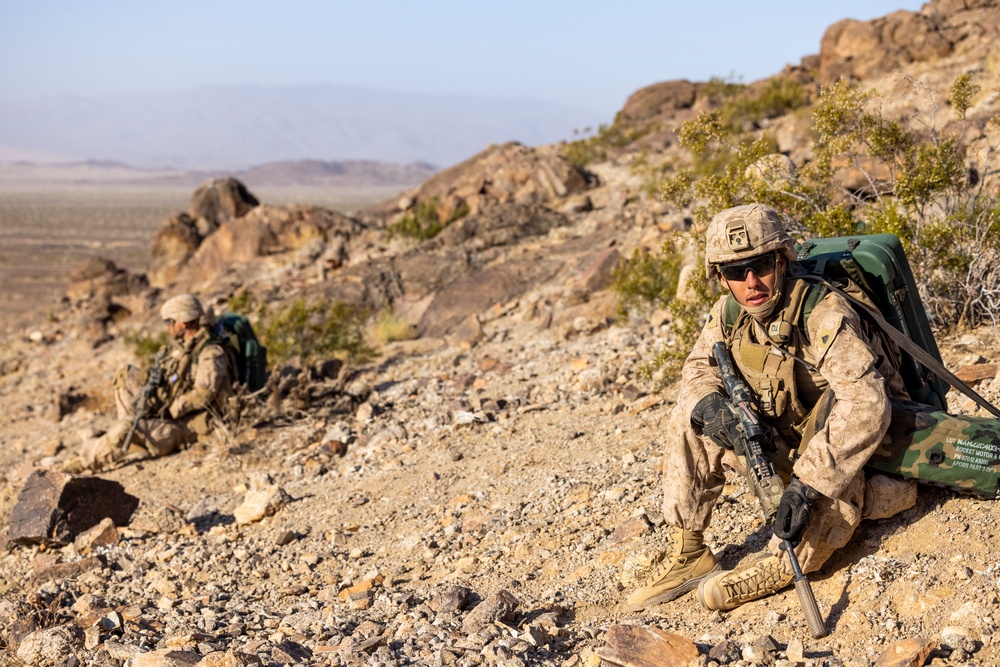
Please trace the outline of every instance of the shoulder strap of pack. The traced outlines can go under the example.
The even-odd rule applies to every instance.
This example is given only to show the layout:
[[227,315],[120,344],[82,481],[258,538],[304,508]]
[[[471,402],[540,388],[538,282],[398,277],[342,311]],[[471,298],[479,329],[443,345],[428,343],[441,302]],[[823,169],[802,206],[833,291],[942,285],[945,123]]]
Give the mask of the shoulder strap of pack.
[[890,339],[920,362],[935,372],[952,386],[964,394],[978,405],[995,417],[1000,418],[1000,410],[987,401],[977,392],[956,376],[921,347],[885,320],[880,313],[870,307],[862,301],[850,295],[822,276],[814,274],[799,276],[804,279],[818,282],[823,284],[831,291],[846,299],[850,303],[855,306],[856,311],[883,331]]
[[734,297],[730,294],[727,298],[723,306],[721,316],[721,323],[725,338],[729,337],[741,312],[741,307]]
[[820,283],[812,282],[805,298],[803,301],[801,313],[799,320],[803,334],[808,345],[809,337],[807,323],[811,313],[824,297],[829,293],[829,289],[824,284]]

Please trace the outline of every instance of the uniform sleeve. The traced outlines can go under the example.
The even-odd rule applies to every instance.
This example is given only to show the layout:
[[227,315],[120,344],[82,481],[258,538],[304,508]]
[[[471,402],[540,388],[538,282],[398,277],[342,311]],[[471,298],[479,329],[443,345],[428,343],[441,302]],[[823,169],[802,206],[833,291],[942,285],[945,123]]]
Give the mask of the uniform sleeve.
[[839,296],[831,293],[818,305],[809,318],[810,351],[821,375],[827,380],[835,398],[832,408],[825,422],[807,444],[804,453],[795,464],[794,472],[803,482],[828,497],[838,497],[863,467],[880,444],[888,428],[891,412],[885,379],[876,369],[876,358],[860,331],[860,321],[856,312]]
[[228,362],[224,350],[217,344],[206,345],[199,355],[197,364],[195,368],[194,385],[191,390],[177,397],[171,405],[169,410],[172,417],[179,418],[193,411],[205,409],[211,404],[221,389],[228,375]]
[[721,314],[727,295],[725,295],[712,307],[708,320],[692,350],[683,365],[678,406],[685,414],[690,415],[695,405],[704,397],[714,392],[725,393],[717,366],[713,362],[712,347],[714,343],[723,340],[723,336],[720,321]]

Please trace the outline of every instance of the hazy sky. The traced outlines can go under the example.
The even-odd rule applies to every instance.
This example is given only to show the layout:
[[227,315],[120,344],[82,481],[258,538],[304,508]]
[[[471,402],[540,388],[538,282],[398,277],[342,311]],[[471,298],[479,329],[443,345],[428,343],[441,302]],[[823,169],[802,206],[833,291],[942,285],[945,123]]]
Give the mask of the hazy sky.
[[870,19],[900,9],[918,10],[922,3],[914,0],[685,0],[579,0],[560,2],[549,0],[482,2],[475,0],[273,0],[173,0],[169,2],[12,0],[0,4],[0,104],[54,94],[161,93],[214,84],[355,84],[378,89],[548,100],[599,112],[610,119],[631,92],[658,81],[680,78],[703,81],[715,75],[748,82],[777,73],[786,63],[798,63],[803,55],[817,53],[824,29],[841,18]]

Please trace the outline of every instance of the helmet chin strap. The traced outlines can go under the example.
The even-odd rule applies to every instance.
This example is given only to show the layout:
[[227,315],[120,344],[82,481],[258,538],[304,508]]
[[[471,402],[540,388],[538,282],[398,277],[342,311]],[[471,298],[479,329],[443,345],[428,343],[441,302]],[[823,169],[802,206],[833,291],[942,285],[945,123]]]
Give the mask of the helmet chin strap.
[[764,303],[757,306],[744,306],[744,310],[759,322],[763,323],[773,312],[783,296],[783,289],[785,285],[786,276],[783,270],[775,284],[772,296],[769,300]]

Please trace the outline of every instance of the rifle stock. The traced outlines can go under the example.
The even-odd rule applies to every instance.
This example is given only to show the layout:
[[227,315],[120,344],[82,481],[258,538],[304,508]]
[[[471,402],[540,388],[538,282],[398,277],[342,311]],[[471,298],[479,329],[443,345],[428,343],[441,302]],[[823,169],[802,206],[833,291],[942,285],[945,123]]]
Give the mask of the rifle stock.
[[[765,520],[770,522],[776,513],[785,486],[762,451],[768,436],[761,424],[755,408],[749,386],[737,375],[725,343],[719,341],[713,345],[713,351],[729,401],[727,406],[738,420],[743,438],[743,452],[737,451],[746,458],[748,484],[757,497],[763,511]],[[808,579],[802,572],[792,545],[788,540],[783,540],[781,547],[788,555],[794,576],[793,581],[811,634],[815,639],[825,636],[827,631]]]

